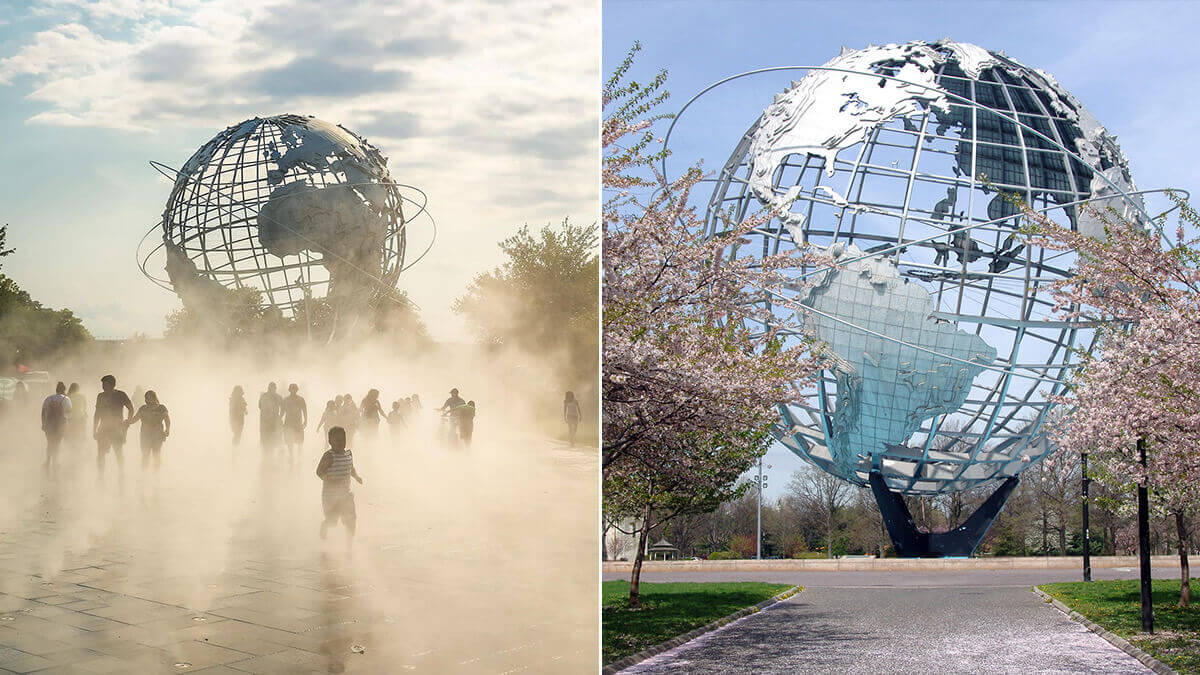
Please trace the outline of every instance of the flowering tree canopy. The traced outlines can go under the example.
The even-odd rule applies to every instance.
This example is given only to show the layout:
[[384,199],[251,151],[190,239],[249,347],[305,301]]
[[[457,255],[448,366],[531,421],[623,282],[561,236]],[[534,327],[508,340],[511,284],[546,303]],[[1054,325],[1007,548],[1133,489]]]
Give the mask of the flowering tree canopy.
[[682,176],[670,182],[652,166],[659,155],[647,155],[646,148],[653,140],[648,130],[654,120],[648,113],[665,96],[654,92],[662,83],[662,74],[650,86],[619,85],[630,63],[629,58],[605,88],[604,105],[610,109],[603,123],[605,205],[603,215],[604,436],[603,463],[606,471],[640,462],[658,471],[671,471],[678,449],[720,438],[725,445],[746,445],[760,450],[762,439],[746,430],[765,430],[775,415],[774,405],[785,399],[788,383],[813,372],[815,365],[804,344],[785,345],[775,332],[777,318],[755,301],[786,281],[780,271],[799,263],[795,255],[782,254],[765,258],[730,256],[735,243],[765,218],[742,223],[719,237],[705,237],[702,221],[688,201],[692,190],[703,178],[699,167],[692,167]]
[[[1185,515],[1200,506],[1200,247],[1200,238],[1185,238],[1185,225],[1198,226],[1200,218],[1187,203],[1174,195],[1181,219],[1173,242],[1160,235],[1165,216],[1150,225],[1112,213],[1101,214],[1107,225],[1104,239],[1073,232],[1027,210],[1034,223],[1036,243],[1050,249],[1073,250],[1079,255],[1072,276],[1055,284],[1056,308],[1068,319],[1094,322],[1098,333],[1096,347],[1076,374],[1068,394],[1057,401],[1070,407],[1073,413],[1056,429],[1056,439],[1065,453],[1087,453],[1096,459],[1097,477],[1111,487],[1128,490],[1135,484],[1147,486],[1157,509],[1176,516],[1183,570],[1187,570]],[[1137,439],[1144,439],[1148,451],[1144,469],[1136,448]],[[1186,583],[1181,603],[1186,604]]]
[[777,332],[779,319],[759,301],[786,282],[783,271],[801,262],[795,253],[759,258],[738,256],[737,246],[748,232],[767,218],[750,219],[715,237],[706,237],[701,219],[688,199],[703,175],[697,166],[671,181],[653,166],[664,152],[652,153],[654,108],[665,99],[663,71],[648,86],[626,80],[635,47],[604,88],[605,115],[602,127],[604,204],[603,209],[603,457],[605,509],[612,516],[632,518],[641,534],[630,604],[637,607],[637,581],[646,535],[654,525],[679,514],[711,509],[740,493],[735,480],[767,449],[777,404],[786,398],[789,384],[814,372],[817,365],[805,343],[786,344]]
[[[1057,282],[1054,291],[1058,310],[1068,319],[1094,322],[1098,335],[1097,347],[1076,374],[1070,392],[1058,401],[1073,408],[1067,422],[1058,426],[1057,441],[1067,452],[1091,452],[1111,475],[1123,484],[1148,482],[1160,507],[1168,509],[1200,503],[1200,248],[1200,239],[1185,239],[1182,223],[1176,233],[1176,241],[1163,246],[1163,238],[1137,221],[1109,215],[1104,240],[1071,231],[1040,217],[1035,222],[1039,245],[1058,250],[1074,249],[1079,257],[1072,277]],[[1140,466],[1135,447],[1138,437],[1146,440],[1150,448],[1147,472]],[[1200,223],[1195,210],[1179,200],[1180,220],[1194,224]]]

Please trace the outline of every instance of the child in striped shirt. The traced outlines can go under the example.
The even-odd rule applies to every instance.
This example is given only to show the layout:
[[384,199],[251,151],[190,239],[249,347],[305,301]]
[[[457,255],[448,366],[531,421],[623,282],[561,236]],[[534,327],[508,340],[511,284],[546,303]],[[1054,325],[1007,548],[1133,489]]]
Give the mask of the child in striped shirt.
[[350,488],[351,477],[362,485],[362,479],[356,472],[351,451],[346,448],[346,430],[339,426],[329,428],[328,437],[330,448],[323,455],[316,470],[316,475],[323,480],[322,501],[325,518],[320,527],[320,536],[324,540],[329,526],[336,523],[340,519],[347,531],[347,546],[351,545],[355,533],[356,521],[355,503]]

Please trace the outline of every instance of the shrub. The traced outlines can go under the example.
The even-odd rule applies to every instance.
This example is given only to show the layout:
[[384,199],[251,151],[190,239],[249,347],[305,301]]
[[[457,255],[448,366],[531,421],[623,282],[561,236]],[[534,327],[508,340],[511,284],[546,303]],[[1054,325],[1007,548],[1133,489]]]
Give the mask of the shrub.
[[808,552],[808,547],[807,542],[802,536],[796,535],[792,535],[785,538],[783,542],[782,549],[784,557],[789,558],[799,558],[803,554]]
[[730,540],[729,549],[737,558],[751,558],[755,556],[757,552],[757,545],[753,537],[746,535],[736,535]]

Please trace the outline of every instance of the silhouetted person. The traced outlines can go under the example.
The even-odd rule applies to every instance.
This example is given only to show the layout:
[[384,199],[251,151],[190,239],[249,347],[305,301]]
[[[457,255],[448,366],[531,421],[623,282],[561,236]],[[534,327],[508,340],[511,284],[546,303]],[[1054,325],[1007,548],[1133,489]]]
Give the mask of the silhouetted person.
[[406,425],[405,416],[405,412],[400,401],[393,402],[391,411],[386,415],[391,437],[395,439],[399,436]]
[[369,438],[373,438],[377,435],[378,429],[381,419],[386,418],[386,413],[383,409],[379,401],[379,391],[372,388],[362,400],[360,412],[364,434]]
[[295,449],[303,446],[304,434],[308,420],[306,403],[304,398],[298,395],[298,384],[289,384],[289,396],[283,399],[283,439],[289,453],[289,460],[294,458]]
[[352,442],[360,424],[359,411],[351,395],[348,393],[343,395],[340,411],[340,422],[344,429],[347,435],[348,442]]
[[240,444],[247,414],[248,405],[245,399],[242,385],[236,385],[232,391],[229,400],[229,420],[230,426],[233,436],[232,441],[235,446]]
[[412,397],[410,396],[399,400],[399,408],[404,425],[407,427],[410,420],[414,419],[416,409],[412,401]]
[[328,401],[316,427],[315,431],[319,432],[323,429],[327,435],[330,428],[337,425],[337,420],[339,412],[338,406],[342,397],[338,396],[337,399]]
[[280,441],[282,421],[282,398],[277,392],[275,383],[270,381],[267,391],[260,395],[259,403],[260,417],[260,443],[264,453],[275,450],[278,446]]
[[105,375],[101,380],[102,391],[98,394],[94,409],[93,426],[93,436],[97,443],[97,464],[99,477],[103,477],[105,455],[111,449],[117,458],[119,475],[123,475],[123,457],[122,452],[126,438],[127,426],[125,410],[132,416],[134,412],[132,403],[126,392],[115,389],[116,379],[113,375]]
[[466,401],[459,396],[459,391],[456,387],[450,390],[450,395],[440,407],[435,410],[441,411],[442,417],[440,428],[442,442],[448,445],[456,445],[459,439],[458,424],[461,418],[453,412],[454,410],[466,404]]
[[71,440],[71,444],[82,448],[82,442],[85,435],[87,422],[86,417],[86,398],[80,390],[78,383],[71,383],[66,391],[71,403],[71,412],[66,435]]
[[66,433],[72,409],[71,399],[66,394],[66,385],[62,382],[58,382],[54,393],[44,399],[41,411],[41,427],[45,435],[47,444],[44,468],[48,472],[54,469],[57,463],[57,456],[63,438]]
[[581,410],[578,402],[572,391],[566,391],[563,407],[564,420],[568,427],[569,444],[572,446],[575,444],[577,431],[581,416]]
[[13,408],[22,414],[26,411],[30,396],[28,385],[23,380],[18,380],[14,388],[12,402]]
[[473,400],[451,410],[451,413],[455,419],[459,437],[465,446],[470,446],[473,430],[473,425],[476,412],[475,402]]
[[145,404],[139,407],[135,415],[126,424],[131,425],[136,422],[141,421],[139,438],[142,455],[142,468],[146,469],[152,459],[156,471],[161,467],[161,451],[163,443],[169,435],[171,423],[167,408],[159,402],[156,392],[149,390],[144,394]]
[[450,395],[439,409],[444,413],[463,405],[467,402],[459,396],[459,391],[456,387],[450,390]]
[[362,479],[355,470],[352,453],[346,446],[347,441],[345,429],[335,426],[329,430],[328,437],[330,449],[325,452],[320,460],[316,470],[316,475],[323,480],[322,495],[322,504],[325,517],[320,527],[320,535],[323,540],[330,525],[336,524],[339,518],[347,530],[347,548],[352,542],[356,527],[356,514],[354,498],[350,488],[350,479],[353,478],[362,484]]

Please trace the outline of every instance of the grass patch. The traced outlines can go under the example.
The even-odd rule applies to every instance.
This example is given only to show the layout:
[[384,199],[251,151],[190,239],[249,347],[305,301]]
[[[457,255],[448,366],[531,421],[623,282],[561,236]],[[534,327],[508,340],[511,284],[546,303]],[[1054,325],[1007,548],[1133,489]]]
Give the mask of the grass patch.
[[693,630],[746,607],[754,605],[789,589],[792,585],[751,582],[736,583],[641,583],[640,592],[643,609],[631,610],[627,606],[630,583],[626,581],[607,581],[602,583],[603,605],[603,662],[607,664],[643,650],[649,647]]
[[1122,637],[1180,673],[1200,675],[1200,579],[1192,578],[1193,600],[1190,609],[1180,609],[1177,605],[1181,582],[1176,579],[1156,579],[1152,583],[1152,601],[1155,619],[1155,635],[1147,635],[1140,632],[1140,585],[1138,579],[1106,581],[1059,583],[1040,585],[1040,589],[1102,627]]

